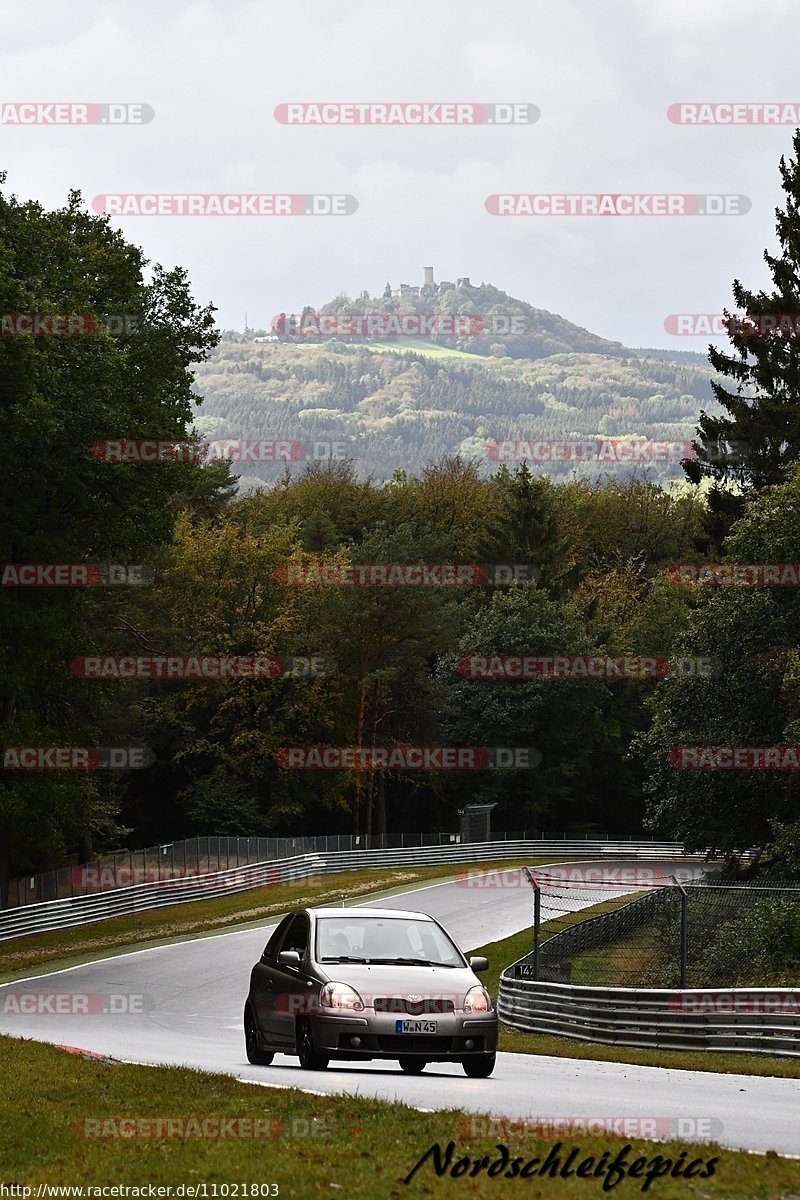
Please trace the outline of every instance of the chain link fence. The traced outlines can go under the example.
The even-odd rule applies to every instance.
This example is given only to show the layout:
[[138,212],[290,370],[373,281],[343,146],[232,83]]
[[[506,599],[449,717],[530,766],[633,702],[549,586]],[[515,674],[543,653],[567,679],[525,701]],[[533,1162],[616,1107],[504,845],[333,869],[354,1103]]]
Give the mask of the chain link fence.
[[[462,839],[457,833],[423,833],[374,835],[337,835],[286,837],[245,837],[207,836],[171,842],[136,850],[123,850],[101,856],[91,862],[26,876],[16,880],[9,889],[5,908],[88,895],[151,882],[188,877],[306,854],[458,844]],[[498,841],[524,839],[529,836],[523,832],[492,832],[487,840]],[[542,838],[574,837],[566,834],[541,834]]]
[[[594,987],[650,988],[654,989],[797,986],[800,979],[800,888],[796,881],[760,886],[747,883],[730,884],[686,870],[674,877],[647,878],[647,870],[630,868],[627,880],[586,878],[590,871],[577,867],[529,873],[534,892],[533,951],[516,966],[515,977]],[[575,914],[588,910],[584,919]]]

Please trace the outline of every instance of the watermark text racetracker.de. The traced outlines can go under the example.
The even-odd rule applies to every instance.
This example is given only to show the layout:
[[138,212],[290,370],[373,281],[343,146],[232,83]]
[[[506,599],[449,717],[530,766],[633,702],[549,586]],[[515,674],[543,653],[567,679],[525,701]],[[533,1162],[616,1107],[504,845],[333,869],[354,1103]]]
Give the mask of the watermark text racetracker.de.
[[121,313],[98,316],[87,313],[63,313],[18,312],[14,313],[0,313],[0,337],[39,337],[43,336],[66,337],[97,335],[102,330],[115,337],[127,336],[138,333],[144,328],[141,319],[137,314]]
[[332,1118],[300,1117],[289,1117],[285,1120],[272,1117],[222,1117],[210,1115],[188,1116],[115,1116],[83,1117],[71,1124],[73,1135],[84,1138],[117,1141],[163,1139],[224,1141],[231,1140],[270,1140],[278,1138],[303,1138],[322,1139],[331,1138],[338,1125]]
[[459,659],[457,663],[458,672],[465,678],[485,680],[567,680],[585,679],[603,681],[622,679],[658,679],[668,677],[710,677],[713,673],[713,663],[710,657],[681,656],[670,659],[663,656],[632,655],[619,657],[584,655],[483,655]]
[[667,756],[668,765],[677,769],[738,770],[800,770],[800,745],[782,745],[755,747],[729,745],[725,746],[688,746],[672,747]]
[[653,1141],[679,1140],[708,1141],[718,1140],[724,1132],[724,1125],[718,1118],[689,1115],[674,1117],[660,1116],[598,1115],[575,1114],[566,1116],[536,1116],[521,1118],[482,1116],[464,1117],[458,1124],[458,1136],[467,1139],[495,1139],[506,1142],[522,1139],[593,1138],[603,1134],[610,1134],[626,1138]]
[[276,886],[282,881],[278,867],[259,866],[211,869],[170,865],[102,864],[98,863],[71,868],[69,873],[70,885],[77,890],[108,891],[154,883],[189,881],[193,892],[200,888],[217,889],[221,887],[240,888]]
[[176,680],[258,680],[284,678],[319,678],[334,672],[337,668],[334,659],[324,656],[214,655],[96,655],[73,658],[70,669],[74,675],[86,679],[122,679],[126,680],[147,679]]
[[0,587],[90,587],[137,586],[146,582],[150,576],[149,570],[141,564],[111,563],[102,564],[90,563],[19,563],[0,565]]
[[541,753],[533,747],[405,746],[328,746],[311,746],[281,747],[275,752],[274,759],[279,768],[290,770],[435,770],[532,770],[542,762]]
[[370,993],[360,986],[357,995],[348,991],[346,996],[337,995],[335,989],[340,986],[335,984],[331,995],[285,991],[272,992],[268,1005],[269,1011],[300,1015],[329,1015],[333,1012],[340,1012],[345,1008],[348,1012],[361,1013],[371,1009],[375,1012],[400,1016],[420,1016],[449,1014],[458,1009],[477,1014],[489,1011],[487,998],[482,989],[405,994],[398,992],[390,995],[385,987],[376,993]]
[[628,193],[574,194],[569,193],[531,194],[504,193],[487,196],[484,206],[490,215],[503,217],[534,216],[589,217],[593,216],[636,217],[741,216],[751,211],[751,201],[747,196],[739,194],[668,194],[654,193],[632,194]]
[[667,110],[667,118],[674,124],[695,126],[702,125],[782,125],[800,126],[800,104],[793,102],[751,102],[747,101],[703,102],[691,102],[684,101],[671,104]]
[[103,194],[93,197],[92,208],[97,215],[156,217],[244,217],[349,216],[358,210],[358,198],[349,194],[294,194],[290,193],[212,194],[125,193],[121,194]]
[[800,330],[800,314],[792,313],[731,314],[724,313],[691,313],[669,314],[664,321],[665,331],[672,336],[730,337],[767,336],[796,336]]
[[748,990],[739,989],[735,990],[695,990],[675,992],[668,997],[668,1008],[672,1012],[714,1015],[718,1014],[781,1015],[797,1017],[800,1013],[800,991],[783,991],[779,989],[758,989]]
[[628,888],[634,890],[664,887],[676,881],[687,882],[697,878],[696,869],[676,865],[668,870],[664,867],[639,864],[601,864],[567,864],[545,868],[494,868],[487,870],[476,868],[463,868],[454,875],[457,886],[473,890],[531,889],[534,884],[544,890],[611,888]]
[[154,764],[156,760],[155,752],[150,748],[138,746],[113,747],[47,746],[3,746],[3,770],[121,770],[144,769]]
[[485,443],[484,453],[487,460],[503,462],[574,462],[623,463],[677,462],[697,456],[692,441],[657,441],[644,437],[620,437],[614,438],[547,439],[510,439],[499,441],[492,439]]
[[95,461],[107,463],[159,463],[172,462],[203,463],[209,460],[224,460],[232,462],[263,463],[283,463],[300,462],[309,459],[346,458],[346,447],[344,442],[316,441],[312,443],[289,439],[257,439],[251,438],[202,440],[196,439],[180,442],[154,438],[144,439],[121,439],[98,441],[92,445],[92,455]]
[[20,102],[0,102],[0,126],[31,126],[144,125],[152,121],[156,113],[151,105],[143,103],[103,102],[60,102],[24,101]]
[[277,583],[290,586],[373,587],[460,587],[483,586],[506,587],[513,584],[525,586],[539,580],[541,573],[533,564],[404,563],[363,563],[300,562],[283,564],[275,568],[273,577]]
[[280,337],[303,338],[360,338],[417,337],[423,339],[521,335],[532,332],[535,327],[535,319],[524,314],[432,313],[327,313],[310,312],[299,314],[281,312],[272,319],[271,330]]
[[693,586],[797,587],[800,583],[800,563],[687,563],[670,565],[667,569],[667,578],[673,582]]
[[107,1015],[136,1015],[154,1011],[156,1006],[153,997],[146,994],[110,992],[106,993],[32,991],[26,990],[4,991],[0,992],[0,1017],[94,1016]]
[[394,102],[351,102],[285,102],[276,106],[273,114],[276,121],[282,125],[316,126],[347,125],[410,126],[451,126],[532,124],[539,120],[541,113],[536,105],[523,102],[428,102],[416,101]]

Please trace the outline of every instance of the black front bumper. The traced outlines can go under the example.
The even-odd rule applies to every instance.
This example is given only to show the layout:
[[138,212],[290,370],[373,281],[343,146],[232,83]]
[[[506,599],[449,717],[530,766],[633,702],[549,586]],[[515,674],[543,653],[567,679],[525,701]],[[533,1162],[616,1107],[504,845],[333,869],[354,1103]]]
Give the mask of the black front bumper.
[[[312,1018],[313,1039],[317,1051],[332,1059],[367,1060],[372,1058],[397,1060],[400,1056],[419,1057],[432,1062],[460,1061],[496,1052],[498,1031],[496,1016],[488,1019],[466,1018],[454,1015],[438,1022],[443,1028],[435,1034],[396,1034],[395,1018],[383,1013],[369,1018]],[[353,1044],[354,1037],[359,1039],[358,1044]]]

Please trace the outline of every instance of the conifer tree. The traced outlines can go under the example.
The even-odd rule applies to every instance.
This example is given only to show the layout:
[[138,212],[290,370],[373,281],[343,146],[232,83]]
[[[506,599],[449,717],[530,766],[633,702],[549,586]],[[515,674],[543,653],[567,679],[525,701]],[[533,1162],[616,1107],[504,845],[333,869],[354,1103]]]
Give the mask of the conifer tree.
[[731,384],[712,381],[713,393],[726,414],[714,417],[702,411],[695,441],[696,459],[684,461],[684,469],[690,481],[698,484],[705,477],[715,482],[709,497],[710,512],[725,526],[741,513],[747,489],[759,490],[784,481],[786,467],[800,458],[800,278],[800,129],[793,137],[793,158],[781,157],[779,168],[785,196],[785,208],[776,209],[776,228],[779,244],[779,254],[763,253],[773,280],[770,292],[748,290],[737,278],[731,286],[737,313],[725,312],[731,346],[727,351],[709,346],[709,364]]

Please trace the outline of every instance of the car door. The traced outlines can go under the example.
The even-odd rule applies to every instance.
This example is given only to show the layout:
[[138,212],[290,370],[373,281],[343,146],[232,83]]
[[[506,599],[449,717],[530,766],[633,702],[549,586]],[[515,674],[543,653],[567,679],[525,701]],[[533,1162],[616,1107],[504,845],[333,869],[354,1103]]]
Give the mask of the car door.
[[291,914],[283,918],[270,937],[259,962],[255,964],[251,973],[250,992],[250,999],[258,1027],[263,1036],[269,1041],[276,996],[275,955],[293,918]]
[[[269,1014],[267,1036],[271,1044],[295,1047],[296,1017],[309,1010],[308,998],[316,995],[316,989],[307,970],[310,933],[310,917],[305,913],[298,913],[292,917],[270,961],[269,967],[274,987],[274,999]],[[278,958],[283,951],[294,951],[300,955],[300,966],[295,966],[281,963]]]

